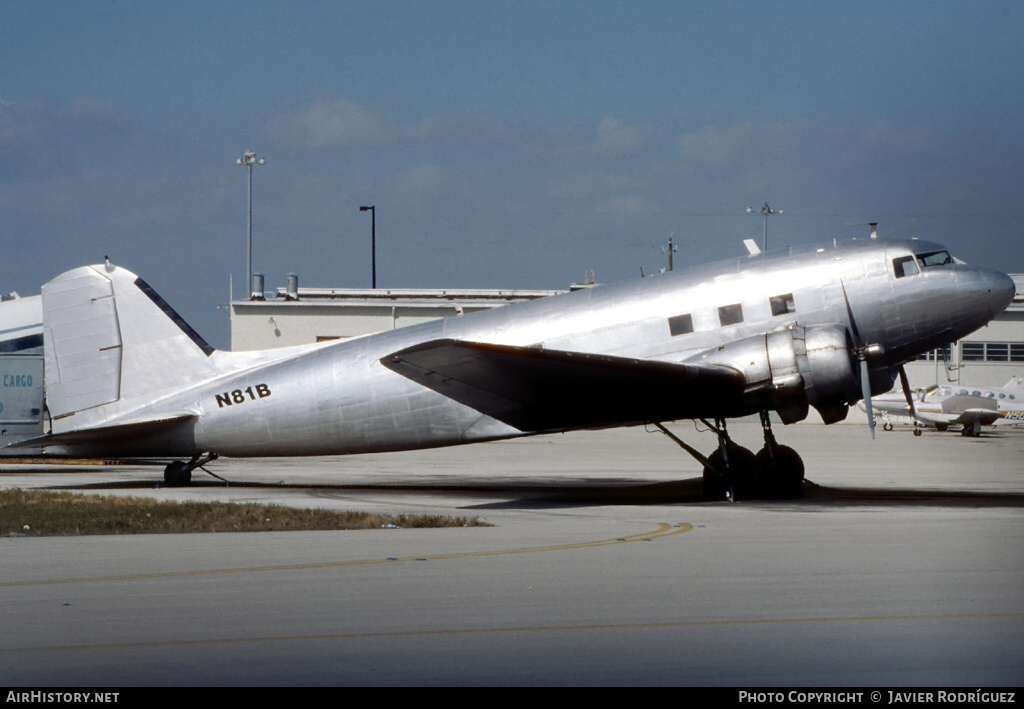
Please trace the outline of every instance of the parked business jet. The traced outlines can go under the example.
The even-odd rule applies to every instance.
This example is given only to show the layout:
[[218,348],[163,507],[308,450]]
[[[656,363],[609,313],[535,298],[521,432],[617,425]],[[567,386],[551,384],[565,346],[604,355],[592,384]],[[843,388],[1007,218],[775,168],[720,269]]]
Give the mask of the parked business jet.
[[926,389],[912,390],[909,400],[902,391],[872,397],[871,404],[877,418],[881,419],[886,430],[892,430],[891,416],[908,417],[915,425],[914,435],[921,435],[918,426],[931,427],[944,432],[951,426],[960,426],[962,435],[966,437],[978,437],[983,426],[1024,424],[1024,378],[1014,376],[1004,387],[985,387],[956,384],[935,385]]
[[[798,496],[805,472],[798,453],[776,442],[767,413],[774,410],[786,425],[803,419],[813,406],[828,424],[845,418],[849,404],[889,390],[906,360],[975,331],[1004,309],[1014,295],[1014,281],[1000,272],[964,265],[935,242],[868,239],[760,253],[628,282],[606,285],[348,340],[257,352],[216,351],[188,326],[142,278],[109,263],[67,271],[42,288],[46,385],[52,432],[21,444],[71,456],[182,457],[164,470],[168,483],[187,484],[193,470],[217,456],[296,456],[382,452],[477,442],[541,433],[644,424],[681,419],[703,419],[718,436],[718,448],[706,457],[676,438],[704,467],[705,495],[711,499],[759,494]],[[732,442],[725,427],[728,418],[760,413],[766,444],[756,455]]]

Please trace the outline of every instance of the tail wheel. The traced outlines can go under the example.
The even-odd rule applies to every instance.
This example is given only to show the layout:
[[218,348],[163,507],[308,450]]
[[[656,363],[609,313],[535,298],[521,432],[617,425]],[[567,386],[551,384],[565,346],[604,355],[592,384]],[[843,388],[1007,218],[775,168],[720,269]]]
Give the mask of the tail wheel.
[[164,473],[165,483],[169,486],[187,486],[191,482],[192,472],[192,468],[189,464],[182,461],[174,461],[166,466]]

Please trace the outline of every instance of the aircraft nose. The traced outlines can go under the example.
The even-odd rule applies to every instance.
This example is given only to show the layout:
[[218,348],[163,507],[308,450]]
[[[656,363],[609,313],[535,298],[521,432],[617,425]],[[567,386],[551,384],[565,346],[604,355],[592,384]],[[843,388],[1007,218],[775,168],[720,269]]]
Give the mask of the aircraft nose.
[[985,273],[987,277],[988,304],[993,316],[998,315],[1011,303],[1016,294],[1016,285],[1012,278],[1004,273],[997,271],[989,271]]

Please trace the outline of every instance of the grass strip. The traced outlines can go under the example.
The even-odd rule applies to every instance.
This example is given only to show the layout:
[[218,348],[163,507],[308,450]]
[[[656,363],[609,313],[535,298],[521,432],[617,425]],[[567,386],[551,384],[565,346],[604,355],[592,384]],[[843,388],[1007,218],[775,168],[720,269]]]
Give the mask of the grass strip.
[[390,515],[363,512],[294,508],[270,504],[184,501],[160,501],[143,497],[85,495],[71,492],[13,489],[0,490],[0,536],[60,536],[125,534],[239,532],[320,530],[353,530],[391,528],[423,528],[488,526],[477,518],[410,514]]

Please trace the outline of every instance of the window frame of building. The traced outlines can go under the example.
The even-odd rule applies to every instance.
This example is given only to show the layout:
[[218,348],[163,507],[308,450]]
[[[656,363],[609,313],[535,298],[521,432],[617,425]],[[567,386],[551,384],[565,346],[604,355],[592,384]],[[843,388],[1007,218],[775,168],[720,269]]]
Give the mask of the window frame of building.
[[1024,363],[1024,342],[992,342],[966,341],[961,343],[960,362],[978,362],[998,364],[1005,363],[1011,363],[1015,364]]

